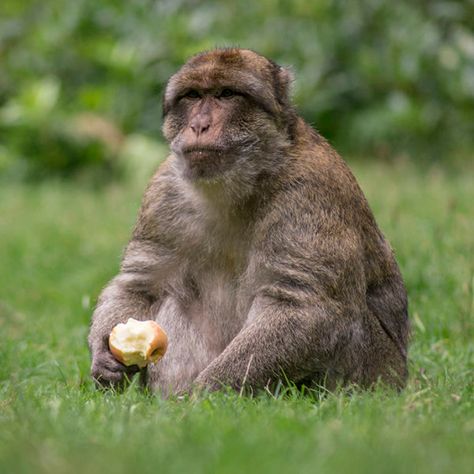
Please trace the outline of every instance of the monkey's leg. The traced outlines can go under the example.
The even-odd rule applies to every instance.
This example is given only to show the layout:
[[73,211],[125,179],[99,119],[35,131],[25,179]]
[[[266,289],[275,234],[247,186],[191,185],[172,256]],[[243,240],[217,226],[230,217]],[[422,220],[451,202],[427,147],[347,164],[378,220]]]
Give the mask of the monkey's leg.
[[205,369],[200,373],[196,380],[196,385],[212,390],[226,385],[239,389],[244,384],[249,387],[259,389],[281,377],[296,382],[326,370],[340,373],[341,377],[350,371],[356,379],[360,359],[363,353],[363,333],[358,322],[339,324],[331,317],[332,313],[321,304],[320,308],[299,307],[280,301],[265,301],[261,299],[254,304],[250,313],[255,313],[255,308],[260,309],[255,317],[234,339],[220,355]]

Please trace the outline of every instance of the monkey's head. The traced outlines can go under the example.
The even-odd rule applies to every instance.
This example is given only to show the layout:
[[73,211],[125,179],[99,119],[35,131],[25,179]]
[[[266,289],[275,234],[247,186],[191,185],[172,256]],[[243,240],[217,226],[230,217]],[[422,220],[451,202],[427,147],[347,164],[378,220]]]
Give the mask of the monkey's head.
[[164,127],[163,132],[187,177],[193,180],[214,180],[222,178],[226,181],[234,180],[249,181],[278,164],[279,154],[290,142],[296,116],[289,99],[290,72],[253,51],[233,48],[215,50],[194,56],[169,80],[165,92],[163,104]]

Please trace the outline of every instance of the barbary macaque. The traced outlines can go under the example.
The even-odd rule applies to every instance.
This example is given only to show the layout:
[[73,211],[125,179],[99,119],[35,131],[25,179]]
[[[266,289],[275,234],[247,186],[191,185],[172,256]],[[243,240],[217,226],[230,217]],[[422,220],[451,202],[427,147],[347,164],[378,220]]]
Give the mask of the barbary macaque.
[[365,198],[350,170],[330,145],[298,115],[289,98],[291,72],[249,49],[218,49],[195,55],[169,80],[163,98],[164,134],[172,150],[147,187],[133,234],[123,256],[120,272],[103,291],[94,314],[89,336],[93,378],[102,386],[118,386],[138,368],[124,366],[111,355],[107,342],[113,327],[131,318],[156,321],[168,335],[168,352],[159,362],[148,366],[143,378],[148,387],[164,395],[185,393],[195,388],[213,391],[225,387],[255,391],[283,380],[309,386],[324,384],[328,387],[351,384],[369,388],[379,381],[400,389],[407,379],[408,318],[406,289],[390,246],[380,231]]

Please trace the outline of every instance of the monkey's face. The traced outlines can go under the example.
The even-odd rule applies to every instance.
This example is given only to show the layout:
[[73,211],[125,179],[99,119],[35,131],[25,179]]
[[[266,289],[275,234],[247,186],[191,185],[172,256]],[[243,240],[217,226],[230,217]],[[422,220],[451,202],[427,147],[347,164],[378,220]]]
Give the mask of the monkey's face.
[[224,49],[201,54],[191,59],[169,81],[166,89],[163,108],[164,120],[163,132],[173,152],[183,164],[187,176],[193,179],[213,179],[238,169],[240,173],[257,175],[264,166],[268,166],[263,156],[276,149],[279,142],[288,141],[287,125],[283,111],[288,99],[287,92],[289,80],[288,72],[253,52],[239,49]]

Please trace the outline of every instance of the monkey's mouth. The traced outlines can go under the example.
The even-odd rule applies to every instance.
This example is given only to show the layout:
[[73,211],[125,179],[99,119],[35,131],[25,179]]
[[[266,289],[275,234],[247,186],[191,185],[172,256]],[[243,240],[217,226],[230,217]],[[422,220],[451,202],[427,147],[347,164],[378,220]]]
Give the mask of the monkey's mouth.
[[194,145],[183,148],[181,152],[185,158],[191,162],[207,160],[211,159],[221,161],[225,154],[225,149],[220,147],[210,146],[200,146]]
[[190,179],[197,179],[201,178],[206,179],[215,178],[226,172],[232,165],[233,160],[229,151],[224,148],[213,146],[187,146],[181,150],[181,154],[186,164],[187,174]]

